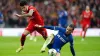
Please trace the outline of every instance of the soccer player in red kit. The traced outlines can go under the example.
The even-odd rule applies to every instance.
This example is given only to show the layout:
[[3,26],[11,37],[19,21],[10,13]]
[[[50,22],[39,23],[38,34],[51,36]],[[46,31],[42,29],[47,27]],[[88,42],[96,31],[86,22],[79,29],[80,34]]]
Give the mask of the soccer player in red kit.
[[82,32],[82,40],[83,42],[86,35],[86,32],[90,25],[90,22],[93,17],[93,12],[91,11],[89,6],[86,6],[85,12],[84,10],[81,15],[81,20]]
[[22,1],[21,0],[20,5],[22,12],[25,12],[22,14],[16,14],[16,16],[21,18],[22,17],[28,17],[29,20],[30,18],[28,25],[25,29],[21,37],[20,42],[21,40],[21,44],[20,48],[17,49],[16,52],[19,52],[23,49],[25,40],[27,35],[31,33],[36,30],[38,32],[42,35],[45,40],[46,40],[47,36],[47,32],[45,28],[36,28],[35,25],[37,24],[38,25],[42,25],[43,27],[44,23],[43,19],[38,12],[35,7],[29,5],[28,6],[26,1]]

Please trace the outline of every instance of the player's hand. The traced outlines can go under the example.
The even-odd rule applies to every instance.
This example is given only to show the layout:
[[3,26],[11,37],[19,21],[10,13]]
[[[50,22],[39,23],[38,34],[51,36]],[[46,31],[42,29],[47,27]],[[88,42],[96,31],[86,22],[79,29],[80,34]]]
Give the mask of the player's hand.
[[43,28],[43,26],[36,24],[35,27],[39,28]]
[[15,16],[20,17],[22,16],[18,14],[14,14],[16,15]]

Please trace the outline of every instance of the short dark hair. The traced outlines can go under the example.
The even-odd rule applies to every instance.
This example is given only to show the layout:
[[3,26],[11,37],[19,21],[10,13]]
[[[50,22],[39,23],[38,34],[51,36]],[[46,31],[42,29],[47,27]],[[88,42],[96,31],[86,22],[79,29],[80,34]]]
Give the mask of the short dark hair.
[[20,6],[22,6],[27,5],[27,1],[23,1],[25,0],[21,1],[20,2]]
[[73,28],[73,31],[75,27],[74,24],[70,24],[69,27]]

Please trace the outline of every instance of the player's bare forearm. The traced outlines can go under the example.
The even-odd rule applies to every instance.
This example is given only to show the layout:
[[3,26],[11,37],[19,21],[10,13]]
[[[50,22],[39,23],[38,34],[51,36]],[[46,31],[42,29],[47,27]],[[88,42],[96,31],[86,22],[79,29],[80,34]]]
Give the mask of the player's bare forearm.
[[28,13],[27,14],[23,14],[20,16],[24,17],[28,17],[32,16],[32,15],[34,11],[33,9],[30,9]]
[[44,26],[36,24],[35,27],[42,28],[44,28],[54,30],[61,30],[62,28],[54,26]]
[[34,11],[32,9],[30,10],[29,11],[26,15],[26,13],[22,11],[22,14],[16,14],[17,17],[28,17],[32,16],[32,15]]
[[33,15],[27,14],[16,14],[17,17],[28,17]]
[[21,17],[29,17],[33,15],[27,14],[22,14]]

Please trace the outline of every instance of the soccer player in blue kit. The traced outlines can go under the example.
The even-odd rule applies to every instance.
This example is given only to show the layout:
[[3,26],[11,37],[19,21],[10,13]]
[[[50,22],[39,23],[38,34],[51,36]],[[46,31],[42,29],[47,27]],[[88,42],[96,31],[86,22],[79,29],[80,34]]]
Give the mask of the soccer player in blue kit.
[[[57,9],[58,19],[59,23],[58,21],[59,27],[63,27],[66,28],[68,24],[67,19],[68,21],[68,14],[66,10],[61,6],[59,5]],[[48,44],[48,48],[50,44],[49,43],[53,40],[51,39],[55,36],[54,35],[53,33],[49,35],[46,41],[45,41],[43,46],[40,51],[43,52],[45,51],[45,48],[43,48],[47,46],[48,43],[49,45]]]
[[58,23],[60,27],[62,27],[66,28],[68,24],[67,20],[68,22],[68,14],[66,10],[61,6],[58,6],[57,12],[58,16]]
[[[36,27],[43,28],[41,27],[53,30],[58,30],[58,34],[55,35],[53,39],[52,37],[52,42],[48,44],[50,44],[48,47],[51,49],[55,49],[57,51],[56,56],[60,56],[60,51],[63,46],[67,43],[69,42],[70,44],[70,49],[73,56],[75,56],[75,53],[73,45],[73,37],[71,33],[72,33],[74,29],[74,25],[72,24],[71,24],[66,27],[68,28],[64,28],[55,26],[46,26],[36,25]],[[46,45],[44,48],[47,47]]]

